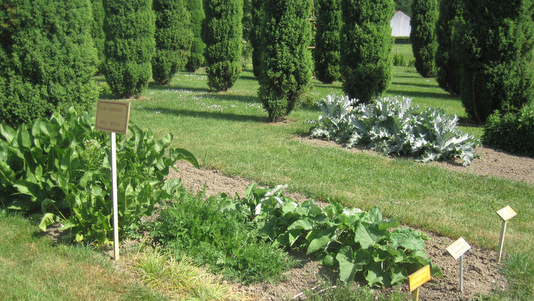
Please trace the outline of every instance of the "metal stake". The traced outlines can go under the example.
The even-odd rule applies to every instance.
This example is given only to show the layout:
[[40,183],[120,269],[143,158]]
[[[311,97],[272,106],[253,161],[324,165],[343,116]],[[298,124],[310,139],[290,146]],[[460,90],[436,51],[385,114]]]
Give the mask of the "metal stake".
[[111,132],[111,160],[112,182],[112,198],[113,220],[114,242],[114,259],[117,260],[119,259],[119,242],[118,219],[118,208],[117,185],[117,178],[116,155],[116,136],[115,132]]

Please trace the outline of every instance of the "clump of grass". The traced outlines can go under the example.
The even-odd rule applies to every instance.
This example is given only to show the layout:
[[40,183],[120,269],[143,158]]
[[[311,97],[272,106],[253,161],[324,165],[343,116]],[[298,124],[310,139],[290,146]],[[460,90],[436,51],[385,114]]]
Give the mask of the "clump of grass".
[[131,259],[135,261],[144,283],[149,286],[158,291],[164,292],[172,298],[179,300],[223,300],[234,301],[247,300],[246,296],[239,292],[234,291],[231,285],[223,282],[221,276],[215,275],[207,272],[187,257],[183,257],[179,260],[173,257],[170,251],[158,247],[154,248],[148,247]]

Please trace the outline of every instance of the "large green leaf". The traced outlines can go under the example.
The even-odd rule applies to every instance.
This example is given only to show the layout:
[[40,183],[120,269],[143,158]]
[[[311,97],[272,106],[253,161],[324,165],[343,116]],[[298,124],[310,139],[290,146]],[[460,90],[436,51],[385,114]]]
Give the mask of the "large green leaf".
[[39,225],[39,227],[42,231],[46,231],[46,230],[48,226],[53,224],[56,222],[56,218],[55,214],[51,213],[45,213],[43,216]]
[[352,250],[348,245],[340,249],[336,256],[336,259],[339,263],[339,271],[340,269],[339,275],[340,279],[343,283],[347,283],[354,280],[355,273],[363,270],[362,265],[356,263]]
[[317,233],[316,234],[316,238],[313,239],[309,244],[307,250],[307,254],[311,254],[321,249],[322,249],[326,248],[328,244],[331,240],[334,235],[337,228],[335,227],[330,227]]
[[367,249],[375,244],[375,241],[371,236],[367,230],[367,228],[362,224],[364,223],[360,223],[356,229],[354,239],[356,243],[359,243],[362,248],[363,249]]
[[410,250],[423,250],[425,246],[425,242],[424,241],[419,233],[409,228],[399,228],[392,232],[390,236],[390,241],[394,248],[401,247]]
[[13,128],[7,125],[0,123],[0,135],[1,135],[0,139],[2,139],[6,141],[7,143],[11,143],[11,142],[15,136],[16,132]]

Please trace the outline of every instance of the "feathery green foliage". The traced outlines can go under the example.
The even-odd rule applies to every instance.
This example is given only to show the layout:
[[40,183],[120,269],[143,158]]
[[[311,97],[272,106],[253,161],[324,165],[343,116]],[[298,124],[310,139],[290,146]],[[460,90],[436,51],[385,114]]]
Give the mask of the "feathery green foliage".
[[55,108],[64,111],[73,106],[85,110],[98,98],[98,92],[92,78],[96,71],[96,52],[91,36],[91,25],[92,19],[90,0],[61,0],[53,1],[5,0],[0,7],[0,93],[0,119],[4,123],[16,127],[35,118],[49,116]]
[[292,111],[297,102],[308,89],[312,76],[312,56],[308,47],[311,41],[311,25],[309,19],[311,12],[311,0],[265,0],[263,6],[264,19],[261,32],[261,69],[259,97],[268,113],[270,121],[274,122],[279,121]]
[[341,19],[341,0],[320,0],[315,3],[317,16],[316,27],[317,25],[316,38],[315,36],[316,46],[314,53],[315,67],[317,79],[324,83],[331,83],[336,80],[340,80],[340,43]]
[[202,38],[206,46],[204,55],[206,60],[208,79],[208,86],[217,91],[225,91],[232,87],[237,79],[241,70],[240,62],[242,45],[242,32],[243,0],[204,0],[204,7],[205,17],[202,30]]
[[112,92],[118,96],[124,97],[128,97],[140,94],[147,86],[152,74],[151,62],[155,51],[154,30],[155,32],[154,14],[152,7],[152,0],[140,0],[136,1],[124,0],[104,0],[104,7],[106,15],[104,26],[106,37],[104,50],[106,59],[104,66],[104,74]]
[[434,77],[436,74],[435,57],[437,48],[436,25],[439,14],[439,7],[438,0],[414,0],[412,6],[411,29],[410,39],[412,43],[413,51],[415,59],[415,69],[424,77]]
[[460,62],[460,58],[455,52],[458,42],[458,32],[463,24],[461,9],[462,9],[462,0],[450,0],[448,1],[441,1],[439,16],[436,27],[436,34],[438,45],[435,58],[437,71],[436,75],[436,79],[441,88],[452,94],[460,95],[460,79],[461,73]]
[[161,85],[169,84],[176,72],[184,68],[185,64],[187,63],[193,37],[190,25],[190,14],[186,8],[182,0],[154,0],[153,7],[155,14],[155,35],[156,49],[152,63],[152,75],[154,80]]
[[205,17],[204,11],[203,9],[202,0],[186,0],[186,5],[190,13],[191,17],[191,23],[190,23],[193,36],[190,52],[189,58],[187,63],[185,67],[188,72],[194,72],[204,64],[204,53],[205,45],[201,38],[202,24]]
[[392,63],[391,52],[392,42],[390,22],[393,15],[393,0],[381,0],[377,1],[363,0],[342,0],[342,17],[343,23],[341,33],[341,74],[343,81],[343,91],[352,99],[356,99],[361,102],[369,102],[373,98],[381,95],[387,88],[391,81]]
[[534,63],[533,59],[534,39],[534,1],[530,0],[508,1],[505,6],[500,0],[464,0],[464,11],[465,25],[460,36],[461,47],[457,55],[462,58],[463,75],[461,85],[461,96],[463,104],[469,116],[479,122],[484,122],[491,113],[495,110],[511,111],[519,109],[534,98]]

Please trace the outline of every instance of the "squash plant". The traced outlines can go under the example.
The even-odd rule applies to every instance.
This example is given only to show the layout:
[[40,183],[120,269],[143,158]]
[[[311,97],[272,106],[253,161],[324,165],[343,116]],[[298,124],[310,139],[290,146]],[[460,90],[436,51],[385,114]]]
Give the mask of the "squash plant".
[[375,207],[368,212],[355,208],[347,208],[333,201],[328,206],[320,207],[313,199],[299,204],[283,195],[284,186],[268,189],[259,188],[254,184],[247,188],[246,196],[240,200],[241,206],[226,207],[230,210],[237,210],[247,213],[252,223],[256,225],[259,236],[285,248],[304,249],[309,254],[315,255],[324,265],[339,269],[340,280],[346,283],[350,281],[359,280],[365,281],[371,287],[389,286],[401,283],[407,279],[409,275],[425,265],[431,264],[433,276],[441,276],[441,270],[426,257],[424,249],[427,238],[424,234],[405,227],[399,227],[399,221],[384,219],[379,208]]
[[[69,229],[73,239],[77,241],[87,241],[108,242],[112,235],[111,221],[111,213],[110,141],[108,133],[94,129],[95,118],[87,112],[80,115],[71,108],[65,116],[55,113],[48,119],[37,119],[31,124],[23,124],[17,130],[5,125],[0,125],[0,202],[9,209],[16,210],[40,219],[39,227],[43,230],[52,223],[62,222],[62,229]],[[135,229],[141,216],[147,216],[153,214],[155,201],[167,195],[161,188],[170,168],[177,160],[184,159],[198,166],[196,158],[189,152],[183,149],[168,149],[173,137],[170,134],[157,142],[150,130],[144,131],[130,122],[129,129],[131,134],[121,138],[117,145],[119,223],[121,232],[131,229]]]

